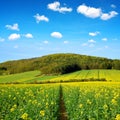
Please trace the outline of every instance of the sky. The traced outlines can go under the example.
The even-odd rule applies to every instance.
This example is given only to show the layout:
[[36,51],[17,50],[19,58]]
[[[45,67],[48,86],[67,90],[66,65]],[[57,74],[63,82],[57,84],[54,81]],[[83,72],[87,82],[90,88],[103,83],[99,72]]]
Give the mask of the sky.
[[75,0],[73,1],[67,0],[12,0],[0,0],[0,63],[5,61],[22,59],[38,57],[45,55],[57,53],[74,53],[78,54],[95,56],[104,57],[112,59],[120,59],[120,0]]

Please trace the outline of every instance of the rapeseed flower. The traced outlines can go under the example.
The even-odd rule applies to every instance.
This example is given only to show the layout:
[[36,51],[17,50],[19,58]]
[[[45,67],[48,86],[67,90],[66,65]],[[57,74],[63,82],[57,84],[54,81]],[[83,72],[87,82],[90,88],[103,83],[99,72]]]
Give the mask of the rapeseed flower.
[[44,110],[40,110],[40,114],[43,118],[45,115],[45,111]]
[[28,119],[28,115],[29,114],[25,113],[20,117],[24,120],[27,120]]
[[117,114],[115,120],[120,120],[120,114]]
[[113,105],[117,105],[117,101],[114,99],[111,100],[111,101]]
[[12,112],[16,109],[17,105],[15,103],[10,110],[10,112]]
[[88,98],[87,103],[87,104],[91,105],[92,103]]
[[83,104],[81,104],[80,103],[79,108],[82,108],[83,106]]
[[10,112],[12,112],[16,109],[12,107],[10,110]]

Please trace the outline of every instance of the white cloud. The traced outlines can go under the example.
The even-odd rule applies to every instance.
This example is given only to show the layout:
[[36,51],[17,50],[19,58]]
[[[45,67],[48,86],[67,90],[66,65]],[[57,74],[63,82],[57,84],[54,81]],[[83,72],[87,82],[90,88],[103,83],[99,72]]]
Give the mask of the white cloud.
[[87,6],[84,4],[83,4],[79,6],[78,5],[77,12],[82,14],[88,17],[92,18],[96,18],[100,16],[102,12],[103,11],[99,8],[96,8]]
[[112,8],[116,8],[116,5],[112,4],[111,5]]
[[68,41],[64,41],[64,44],[68,44],[70,42]]
[[51,36],[57,38],[62,38],[63,37],[61,33],[59,32],[53,32],[52,31]]
[[29,33],[28,33],[24,35],[26,38],[33,38],[33,35]]
[[90,47],[91,48],[95,46],[94,42],[92,43],[93,42],[89,42],[87,43],[83,43],[82,46],[85,47]]
[[96,43],[96,41],[92,39],[88,40],[89,43]]
[[42,15],[40,16],[39,14],[35,14],[37,15],[34,15],[34,19],[35,18],[37,23],[39,23],[41,21],[49,22],[49,20],[46,16]]
[[62,7],[60,6],[60,2],[57,2],[56,0],[56,2],[48,4],[48,9],[55,11],[57,11],[61,13],[70,12],[72,11],[72,8]]
[[102,38],[103,41],[107,41],[109,39],[105,38]]
[[86,17],[93,18],[100,18],[102,20],[108,20],[116,16],[117,15],[119,14],[115,11],[111,11],[108,13],[103,13],[101,8],[96,8],[88,6],[87,6],[84,4],[83,4],[79,6],[78,5],[77,12],[82,14],[86,16]]
[[116,16],[117,14],[118,16],[118,13],[114,11],[112,11],[108,13],[103,13],[100,18],[103,20],[108,20]]
[[50,43],[46,40],[42,42],[45,44],[47,44]]
[[19,28],[17,22],[16,24],[10,25],[6,25],[5,27],[10,30],[14,30],[19,31]]
[[20,34],[12,33],[14,34],[9,35],[8,39],[11,40],[15,40],[20,38]]
[[0,37],[0,42],[4,42],[5,40],[5,39]]
[[82,44],[83,47],[90,47],[91,48],[95,46],[96,41],[92,39],[88,40],[87,42]]
[[91,36],[95,36],[101,33],[97,31],[95,32],[89,32],[90,37]]

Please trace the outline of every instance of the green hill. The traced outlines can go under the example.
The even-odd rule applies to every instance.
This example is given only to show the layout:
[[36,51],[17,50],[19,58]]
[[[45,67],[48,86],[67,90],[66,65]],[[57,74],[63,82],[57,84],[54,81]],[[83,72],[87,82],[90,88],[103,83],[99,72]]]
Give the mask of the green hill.
[[45,74],[50,75],[50,74],[54,75],[59,74],[64,74],[80,70],[98,69],[115,69],[119,70],[120,68],[120,60],[114,60],[100,57],[90,56],[75,54],[51,54],[53,55],[48,55],[36,58],[26,59],[19,60],[9,61],[2,63],[0,63],[0,75],[11,74],[20,73],[28,71],[39,70],[41,71],[41,74]]

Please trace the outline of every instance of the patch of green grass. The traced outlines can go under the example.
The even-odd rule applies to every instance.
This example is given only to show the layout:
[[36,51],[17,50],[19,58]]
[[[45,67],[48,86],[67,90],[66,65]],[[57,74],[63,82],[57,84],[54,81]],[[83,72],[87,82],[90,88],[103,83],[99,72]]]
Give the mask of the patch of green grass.
[[9,75],[0,76],[0,83],[6,83],[19,82],[19,83],[29,80],[34,79],[39,73],[40,75],[40,71],[32,71],[28,72],[21,73]]

